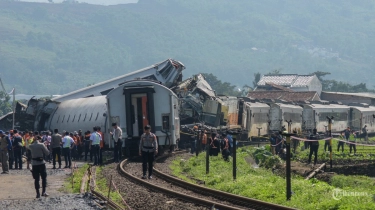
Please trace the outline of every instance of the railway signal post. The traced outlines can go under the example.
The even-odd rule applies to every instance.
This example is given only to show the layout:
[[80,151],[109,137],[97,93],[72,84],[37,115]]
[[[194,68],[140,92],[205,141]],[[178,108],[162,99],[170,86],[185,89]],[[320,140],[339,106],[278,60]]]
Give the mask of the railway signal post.
[[282,135],[286,137],[286,196],[287,200],[290,200],[292,191],[291,190],[291,157],[290,146],[291,138],[289,137],[296,135],[290,132],[291,128],[292,120],[288,121],[286,121],[288,124],[288,133],[281,132]]
[[327,115],[328,125],[328,133],[330,140],[329,139],[330,143],[329,141],[330,145],[329,143],[330,159],[330,168],[332,171],[332,129],[331,131],[332,125],[332,121],[334,118],[333,116],[329,117]]

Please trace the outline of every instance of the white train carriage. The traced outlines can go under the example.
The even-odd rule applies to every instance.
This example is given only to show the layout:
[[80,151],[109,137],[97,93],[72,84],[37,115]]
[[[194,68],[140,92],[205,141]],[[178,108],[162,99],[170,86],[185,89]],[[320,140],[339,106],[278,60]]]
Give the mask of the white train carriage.
[[179,131],[180,127],[179,110],[178,111],[179,103],[177,95],[168,88],[158,83],[150,81],[137,80],[135,81],[127,82],[108,93],[107,98],[108,115],[107,122],[108,125],[116,122],[123,129],[123,137],[129,150],[130,155],[137,155],[140,137],[144,132],[144,126],[149,124],[151,127],[151,132],[155,133],[158,138],[158,142],[161,152],[165,149],[173,149],[180,135]]
[[339,132],[344,130],[348,125],[349,107],[345,105],[335,104],[328,104],[316,103],[314,104],[308,104],[304,105],[303,116],[303,129],[312,131],[312,129],[316,128],[318,132],[326,132],[328,129],[328,121],[327,117],[334,117],[332,123],[332,132]]
[[283,126],[287,131],[288,129],[288,123],[285,121],[292,121],[291,128],[292,131],[296,129],[298,132],[301,128],[302,124],[302,116],[303,108],[299,106],[292,104],[275,103],[271,103],[270,106],[270,112],[269,116],[270,120],[270,130],[273,131],[279,131],[283,129]]
[[368,133],[375,133],[375,121],[374,117],[375,113],[375,108],[374,106],[370,106],[367,104],[357,104],[355,105],[349,104],[350,108],[349,123],[350,128],[353,130],[361,131],[359,132],[362,133],[362,129],[366,124],[367,128],[366,128]]
[[[106,123],[107,112],[106,101],[106,96],[98,96],[96,97],[84,98],[68,100],[62,102],[58,104],[57,108],[54,113],[50,117],[48,123],[47,129],[52,130],[52,131],[57,128],[61,133],[63,130],[71,132],[81,129],[83,133],[88,130],[93,132],[93,127],[97,126],[101,126],[101,130],[106,136],[107,132],[106,131],[108,127]],[[106,144],[108,144],[108,135],[103,138],[107,141]]]
[[161,151],[166,148],[173,148],[179,138],[180,123],[178,105],[179,102],[177,96],[168,88],[156,82],[145,80],[134,80],[125,83],[108,93],[107,96],[101,96],[77,99],[67,100],[59,104],[57,109],[51,116],[49,122],[49,129],[56,129],[70,131],[75,131],[79,129],[92,131],[94,126],[100,126],[105,136],[106,143],[111,149],[113,146],[113,140],[111,140],[109,132],[112,131],[112,123],[116,122],[123,131],[123,139],[128,150],[128,154],[132,156],[138,154],[138,145],[140,137],[143,133],[143,129],[145,125],[151,125],[151,131],[156,134]]
[[243,107],[242,120],[242,125],[248,132],[248,137],[250,137],[263,136],[268,135],[269,117],[270,106],[264,103],[256,102],[245,102]]

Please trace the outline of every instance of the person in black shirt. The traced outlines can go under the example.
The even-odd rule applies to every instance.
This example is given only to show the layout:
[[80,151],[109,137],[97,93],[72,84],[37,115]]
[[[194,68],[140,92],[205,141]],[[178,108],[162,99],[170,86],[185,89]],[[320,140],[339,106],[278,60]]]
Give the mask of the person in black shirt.
[[23,170],[22,169],[22,148],[23,146],[22,141],[22,137],[19,135],[17,130],[13,130],[13,149],[14,153],[15,169]]
[[[312,155],[314,152],[314,165],[318,164],[317,163],[317,154],[319,146],[319,141],[311,141],[310,144],[310,151],[309,155],[308,164],[312,163],[311,162]],[[319,139],[319,135],[317,133],[317,129],[313,129],[313,133],[314,134],[310,135],[310,140],[317,140]]]

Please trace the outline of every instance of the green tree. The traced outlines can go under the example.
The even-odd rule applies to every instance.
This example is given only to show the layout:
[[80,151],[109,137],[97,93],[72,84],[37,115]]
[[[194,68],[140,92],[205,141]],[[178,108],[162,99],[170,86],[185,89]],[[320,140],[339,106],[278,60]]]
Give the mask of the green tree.
[[254,88],[258,85],[257,84],[260,80],[261,76],[260,72],[256,72],[258,73],[254,73],[253,89]]
[[10,100],[10,96],[9,95],[2,91],[0,91],[0,116],[2,116],[12,111],[11,105],[9,101]]
[[236,86],[228,82],[223,82],[216,77],[216,76],[211,73],[202,73],[202,74],[205,78],[205,80],[209,83],[213,90],[215,90],[216,94],[221,95],[236,96],[240,96],[241,92],[236,89]]

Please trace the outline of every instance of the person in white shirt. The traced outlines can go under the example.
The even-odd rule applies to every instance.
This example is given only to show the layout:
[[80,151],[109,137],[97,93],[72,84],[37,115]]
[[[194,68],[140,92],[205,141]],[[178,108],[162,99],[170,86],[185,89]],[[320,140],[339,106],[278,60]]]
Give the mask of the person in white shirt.
[[71,150],[74,144],[74,140],[69,136],[69,132],[65,132],[65,135],[63,139],[62,138],[63,149],[63,153],[65,160],[65,167],[63,168],[71,168]]
[[114,141],[114,162],[118,163],[122,158],[122,132],[121,128],[116,124],[118,123],[113,123],[112,122],[113,132],[109,133],[111,134]]
[[94,153],[93,154],[94,160],[94,166],[99,164],[100,141],[102,140],[101,135],[96,131],[98,131],[97,127],[95,127],[93,128],[94,132],[91,133],[90,138],[90,148],[89,146],[90,152]]

